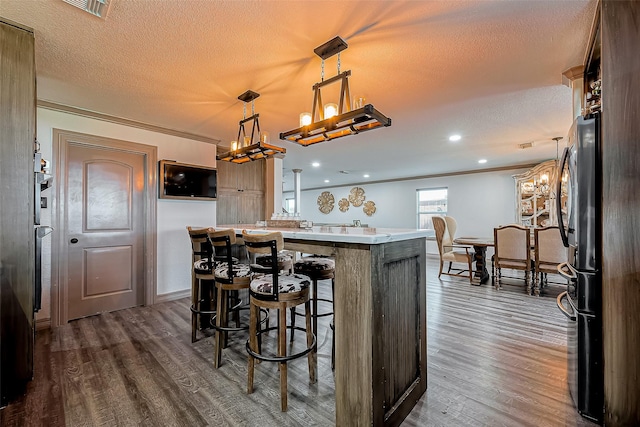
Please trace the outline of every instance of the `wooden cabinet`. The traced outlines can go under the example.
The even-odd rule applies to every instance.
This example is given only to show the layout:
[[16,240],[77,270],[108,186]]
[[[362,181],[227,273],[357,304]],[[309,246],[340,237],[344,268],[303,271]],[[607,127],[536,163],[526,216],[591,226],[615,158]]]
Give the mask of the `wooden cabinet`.
[[218,224],[254,224],[257,220],[265,220],[265,160],[259,160],[242,164],[237,164],[221,161],[217,161],[218,179],[218,189],[216,215]]
[[34,33],[0,17],[0,108],[0,185],[2,197],[0,204],[0,354],[2,362],[0,366],[0,407],[4,406],[11,400],[25,392],[27,382],[33,377],[34,324],[34,293],[36,242],[34,226],[35,203],[34,145],[36,125],[36,85],[34,51]]
[[[514,175],[516,194],[516,222],[522,225],[535,228],[548,226],[557,225],[556,200],[556,183],[558,171],[558,162],[555,160],[548,160],[521,174]],[[566,205],[566,191],[562,191],[561,197]]]

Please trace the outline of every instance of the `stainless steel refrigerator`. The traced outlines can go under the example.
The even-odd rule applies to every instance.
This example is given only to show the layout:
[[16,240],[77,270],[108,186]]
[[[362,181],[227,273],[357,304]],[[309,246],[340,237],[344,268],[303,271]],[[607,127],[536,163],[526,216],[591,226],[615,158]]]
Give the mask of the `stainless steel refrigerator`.
[[576,119],[570,131],[568,145],[563,154],[557,185],[557,195],[561,195],[563,191],[567,192],[566,205],[562,205],[562,197],[556,197],[560,232],[565,246],[569,248],[568,262],[559,266],[559,272],[569,280],[568,290],[558,297],[558,308],[568,317],[568,380],[570,392],[577,409],[585,417],[601,423],[604,412],[602,314],[601,235],[601,185],[600,112]]

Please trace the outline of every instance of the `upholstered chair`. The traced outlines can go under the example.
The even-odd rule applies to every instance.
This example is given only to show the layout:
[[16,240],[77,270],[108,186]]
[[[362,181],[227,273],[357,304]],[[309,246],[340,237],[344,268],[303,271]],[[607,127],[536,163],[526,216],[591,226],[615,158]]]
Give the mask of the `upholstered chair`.
[[547,273],[557,274],[557,265],[567,261],[568,254],[567,249],[564,245],[557,226],[549,226],[551,227],[539,228],[534,229],[534,290],[533,288],[534,295],[538,296],[543,286],[548,284]]
[[529,276],[532,268],[530,243],[530,228],[515,224],[494,228],[494,237],[495,251],[492,268],[493,272],[492,280],[497,290],[501,287],[502,269],[509,269],[524,271],[524,280],[527,293],[531,294],[532,285]]
[[[434,228],[440,258],[438,278],[443,274],[454,276],[459,276],[468,277],[471,283],[473,279],[472,260],[473,256],[468,246],[459,245],[453,244],[455,230],[457,226],[454,219],[450,217],[433,216],[432,221]],[[453,267],[453,263],[460,264],[465,264],[467,268],[457,268]],[[443,273],[443,267],[445,262],[449,263],[447,271]],[[453,234],[450,230],[453,229]]]

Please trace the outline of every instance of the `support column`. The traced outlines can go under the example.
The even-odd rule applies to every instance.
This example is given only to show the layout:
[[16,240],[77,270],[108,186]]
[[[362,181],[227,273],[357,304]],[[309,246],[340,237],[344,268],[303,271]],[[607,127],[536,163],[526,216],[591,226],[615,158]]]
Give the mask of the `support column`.
[[294,212],[296,213],[300,213],[300,175],[302,171],[302,169],[293,169],[294,177]]
[[265,213],[264,218],[269,219],[272,213],[281,213],[283,205],[282,191],[283,175],[283,159],[277,156],[266,159],[265,176],[265,192]]

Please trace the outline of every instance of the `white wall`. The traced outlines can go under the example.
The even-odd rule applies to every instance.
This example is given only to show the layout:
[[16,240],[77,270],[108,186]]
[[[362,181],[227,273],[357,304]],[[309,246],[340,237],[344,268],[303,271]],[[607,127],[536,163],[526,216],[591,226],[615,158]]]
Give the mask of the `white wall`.
[[[443,187],[448,187],[448,215],[456,218],[458,225],[456,236],[492,237],[494,226],[515,222],[515,185],[512,175],[524,171],[521,169],[481,173],[373,184],[364,184],[358,185],[365,190],[366,200],[374,201],[378,210],[370,217],[364,214],[362,207],[357,208],[350,206],[348,211],[343,213],[338,208],[338,201],[342,198],[348,198],[349,192],[353,186],[301,191],[301,218],[317,223],[325,223],[352,224],[355,218],[372,227],[409,228],[417,228],[417,213],[416,190]],[[317,199],[323,191],[330,191],[335,199],[335,208],[328,214],[324,214],[318,210]],[[438,254],[435,243],[428,242],[428,253]],[[293,193],[286,192],[282,200],[293,197]],[[304,183],[304,174],[300,177]]]
[[[168,159],[199,165],[215,166],[216,148],[211,144],[117,124],[46,109],[37,108],[37,136],[44,158],[53,161],[52,139],[54,128],[156,146],[159,160]],[[186,229],[187,225],[207,226],[216,224],[216,201],[186,201],[157,199],[157,244],[157,295],[161,295],[191,289],[191,246]],[[43,308],[37,315],[37,320],[50,319],[51,263],[51,236],[43,238],[42,272],[43,292]],[[52,197],[57,183],[53,182],[52,188],[41,194],[49,199],[48,209],[42,209],[41,224],[51,225]],[[156,195],[158,189],[151,189]],[[57,166],[52,163],[52,171]]]

